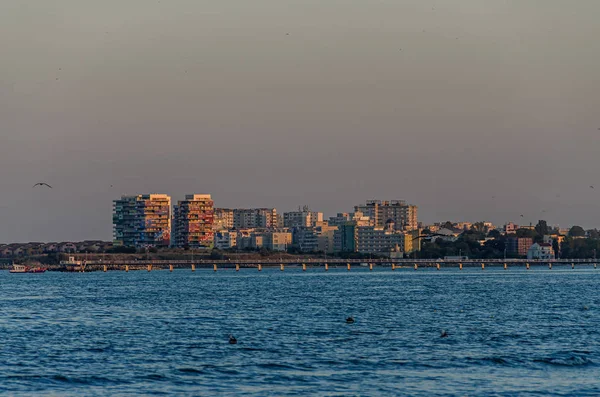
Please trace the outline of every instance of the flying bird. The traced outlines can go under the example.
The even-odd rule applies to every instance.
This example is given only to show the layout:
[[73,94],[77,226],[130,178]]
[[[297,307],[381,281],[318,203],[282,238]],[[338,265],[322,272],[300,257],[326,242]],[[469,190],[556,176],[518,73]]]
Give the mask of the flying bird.
[[40,186],[47,186],[48,188],[52,188],[52,186],[50,186],[50,185],[46,183],[41,182],[39,183],[35,183],[37,184],[33,185],[33,187]]
[[595,189],[593,185],[590,185],[591,190],[592,189]]
[[522,214],[519,216],[522,218],[525,216]]

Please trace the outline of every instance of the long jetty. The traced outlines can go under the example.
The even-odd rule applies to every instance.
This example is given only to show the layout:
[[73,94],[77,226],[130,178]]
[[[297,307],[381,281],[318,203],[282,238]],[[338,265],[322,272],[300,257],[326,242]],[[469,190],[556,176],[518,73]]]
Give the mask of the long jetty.
[[309,268],[327,271],[331,268],[343,268],[349,271],[354,268],[367,268],[371,270],[378,268],[387,268],[393,270],[404,268],[412,268],[416,270],[423,268],[435,268],[439,271],[443,268],[452,268],[460,270],[466,267],[481,267],[482,271],[488,268],[502,268],[506,270],[512,267],[528,269],[532,266],[545,266],[551,269],[555,266],[570,266],[573,270],[577,266],[583,266],[597,268],[597,259],[591,259],[528,259],[436,259],[332,259],[263,259],[241,260],[118,260],[99,260],[68,262],[63,262],[59,265],[50,266],[48,270],[61,271],[76,271],[81,272],[100,271],[161,270],[188,269],[192,271],[199,269],[211,269],[215,271],[222,269],[256,269],[260,271],[264,268],[279,268],[282,272],[287,267],[298,267],[305,271]]

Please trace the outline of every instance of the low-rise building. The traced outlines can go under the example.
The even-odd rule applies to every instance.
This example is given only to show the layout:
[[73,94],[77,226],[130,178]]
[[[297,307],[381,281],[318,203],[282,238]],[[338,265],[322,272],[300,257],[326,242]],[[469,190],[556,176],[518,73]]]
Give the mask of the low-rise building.
[[554,259],[555,257],[554,251],[551,244],[545,243],[535,243],[528,249],[527,254],[527,259],[536,259],[545,260]]
[[215,232],[214,248],[222,250],[233,249],[231,248],[236,248],[237,244],[237,240],[238,232],[236,231],[223,230]]
[[533,239],[528,237],[522,237],[520,238],[514,237],[506,239],[506,246],[505,246],[507,254],[514,255],[522,256],[526,256],[529,249],[533,244]]

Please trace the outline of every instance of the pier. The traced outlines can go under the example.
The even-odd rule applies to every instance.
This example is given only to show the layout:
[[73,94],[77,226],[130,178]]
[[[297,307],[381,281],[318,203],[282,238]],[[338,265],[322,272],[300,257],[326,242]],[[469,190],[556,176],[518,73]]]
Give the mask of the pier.
[[227,260],[142,260],[108,261],[104,260],[90,261],[67,261],[55,266],[51,266],[48,270],[61,271],[73,271],[77,272],[146,270],[149,272],[159,270],[189,269],[191,273],[198,269],[211,269],[215,272],[226,270],[254,269],[260,272],[264,268],[271,268],[278,269],[283,272],[287,268],[298,268],[304,271],[311,269],[325,271],[332,269],[345,269],[349,272],[353,269],[387,269],[394,270],[404,268],[417,271],[424,268],[461,270],[466,267],[479,268],[483,271],[495,268],[499,269],[520,268],[529,270],[533,266],[543,266],[551,270],[557,266],[563,266],[575,269],[577,265],[581,267],[597,268],[597,259],[567,259],[539,260],[517,259],[475,259],[463,260],[451,259],[447,260],[417,259],[376,259],[371,260],[359,259],[329,259],[299,259]]

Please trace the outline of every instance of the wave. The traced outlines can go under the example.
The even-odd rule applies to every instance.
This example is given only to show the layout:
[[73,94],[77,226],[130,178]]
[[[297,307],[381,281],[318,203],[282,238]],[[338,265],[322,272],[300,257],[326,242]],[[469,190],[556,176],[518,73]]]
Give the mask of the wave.
[[558,366],[574,367],[585,366],[593,365],[595,363],[592,360],[586,357],[576,356],[572,355],[567,357],[548,357],[532,360],[536,363],[547,364],[547,365]]

